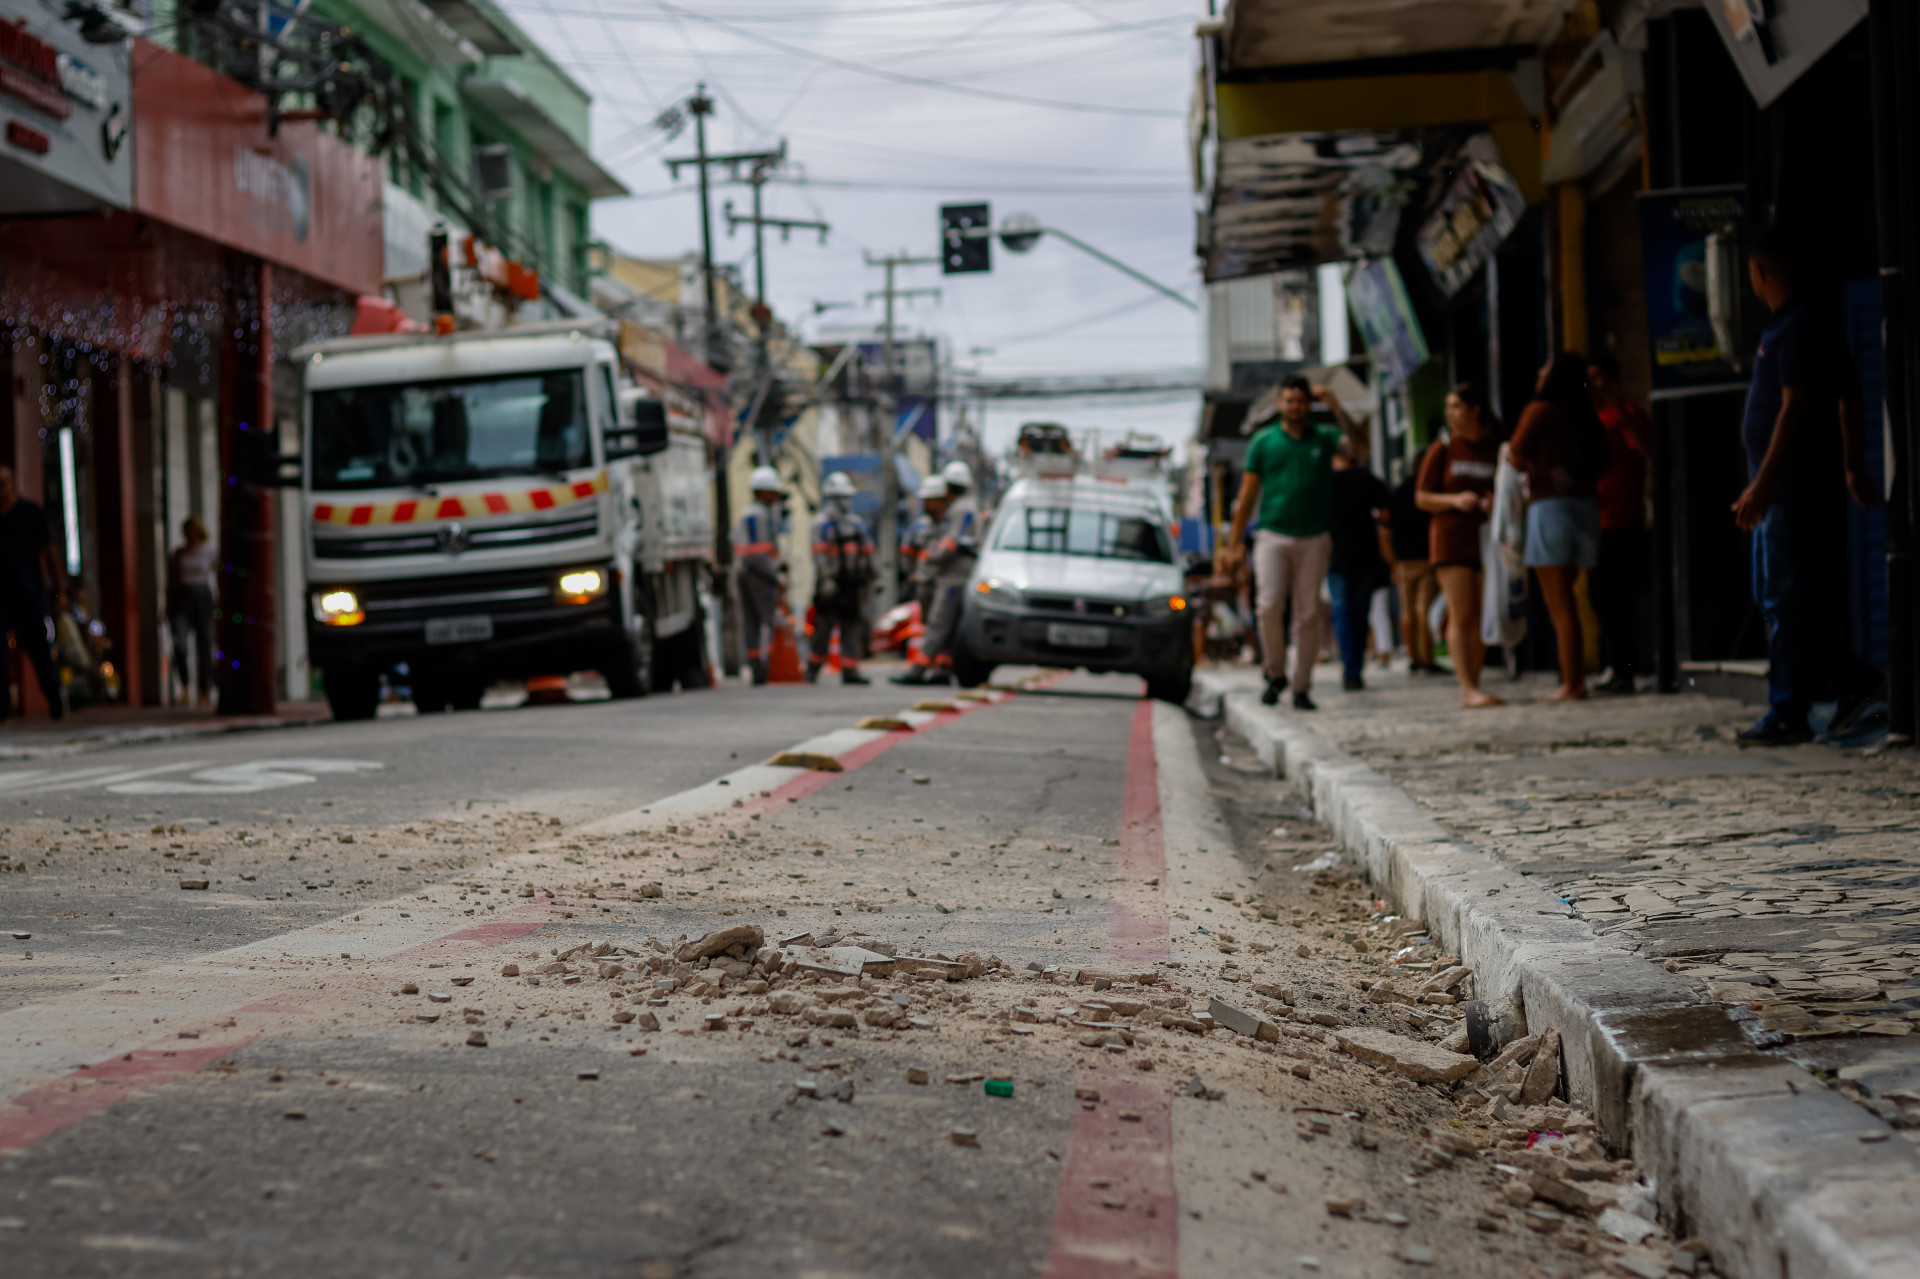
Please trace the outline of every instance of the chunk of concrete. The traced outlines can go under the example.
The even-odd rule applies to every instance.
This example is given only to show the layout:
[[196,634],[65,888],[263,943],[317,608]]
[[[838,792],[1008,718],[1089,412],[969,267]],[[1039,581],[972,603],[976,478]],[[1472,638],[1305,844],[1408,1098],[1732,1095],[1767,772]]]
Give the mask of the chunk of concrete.
[[1381,1030],[1361,1027],[1342,1027],[1332,1035],[1341,1049],[1361,1060],[1404,1077],[1423,1082],[1443,1082],[1457,1079],[1476,1069],[1480,1063],[1471,1056],[1447,1051],[1437,1046]]
[[676,958],[684,962],[720,955],[737,946],[747,951],[758,950],[764,943],[764,931],[757,925],[738,925],[714,931],[680,946],[675,953]]
[[1558,1030],[1550,1029],[1544,1032],[1515,1100],[1521,1106],[1532,1106],[1542,1104],[1553,1095],[1559,1081],[1561,1062],[1561,1038]]

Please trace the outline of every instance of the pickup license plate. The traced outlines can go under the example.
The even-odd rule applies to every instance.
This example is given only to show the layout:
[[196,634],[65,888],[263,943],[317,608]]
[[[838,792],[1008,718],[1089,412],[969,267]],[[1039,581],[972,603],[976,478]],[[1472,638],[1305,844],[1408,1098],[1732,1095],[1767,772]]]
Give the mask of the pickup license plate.
[[425,638],[427,643],[437,645],[490,640],[493,636],[493,623],[490,615],[465,616],[429,619],[425,625]]
[[1103,626],[1059,623],[1050,623],[1047,628],[1047,639],[1050,644],[1063,647],[1092,648],[1105,648],[1108,644],[1108,628]]

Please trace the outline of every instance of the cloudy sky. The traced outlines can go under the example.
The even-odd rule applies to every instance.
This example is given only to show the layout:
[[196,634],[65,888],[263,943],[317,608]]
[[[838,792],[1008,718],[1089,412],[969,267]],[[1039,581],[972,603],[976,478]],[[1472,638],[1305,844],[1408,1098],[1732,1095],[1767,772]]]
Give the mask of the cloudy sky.
[[[939,204],[988,200],[996,222],[1012,211],[1030,212],[1198,300],[1184,116],[1196,65],[1193,27],[1205,0],[504,0],[511,14],[595,96],[594,149],[635,195],[595,204],[596,233],[624,251],[664,257],[699,247],[698,210],[690,171],[674,184],[662,159],[691,153],[691,132],[669,142],[652,122],[704,80],[718,103],[708,142],[713,151],[767,150],[785,139],[791,163],[765,197],[769,215],[827,220],[833,227],[824,248],[811,233],[768,237],[768,286],[775,312],[815,333],[821,325],[880,318],[864,295],[881,285],[881,271],[863,266],[863,252],[937,253]],[[991,274],[942,277],[936,266],[901,271],[903,283],[942,288],[940,302],[916,301],[901,317],[948,342],[956,362],[991,377],[1194,371],[1202,359],[1197,315],[1065,244],[1048,239],[1022,258],[995,247]],[[1003,443],[1026,418],[1148,429],[1174,440],[1191,435],[1197,395],[1147,402],[1119,400],[1000,404],[989,414],[989,444]],[[751,282],[751,239],[746,229],[730,239],[716,228],[716,257],[740,263]],[[726,198],[744,211],[750,193],[742,186],[716,192],[715,221]],[[813,318],[816,301],[859,304]]]

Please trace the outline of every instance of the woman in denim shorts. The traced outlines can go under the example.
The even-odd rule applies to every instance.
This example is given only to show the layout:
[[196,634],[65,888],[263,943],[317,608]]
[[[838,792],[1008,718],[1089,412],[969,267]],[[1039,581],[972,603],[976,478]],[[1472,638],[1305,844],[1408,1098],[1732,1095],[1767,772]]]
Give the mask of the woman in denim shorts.
[[1526,477],[1528,496],[1525,560],[1538,576],[1556,634],[1561,681],[1553,700],[1581,700],[1588,696],[1584,667],[1584,640],[1574,589],[1579,573],[1598,564],[1600,528],[1596,483],[1607,458],[1605,432],[1593,409],[1584,356],[1562,351],[1541,371],[1535,398],[1529,403],[1508,446],[1508,458]]

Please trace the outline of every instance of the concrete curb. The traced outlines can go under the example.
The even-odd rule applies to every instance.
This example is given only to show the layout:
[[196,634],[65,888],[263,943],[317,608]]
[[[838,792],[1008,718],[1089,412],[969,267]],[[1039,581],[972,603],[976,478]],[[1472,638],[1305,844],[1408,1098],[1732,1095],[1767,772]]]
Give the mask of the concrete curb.
[[242,718],[178,725],[133,725],[122,728],[105,728],[97,732],[85,731],[69,736],[61,736],[42,744],[19,738],[0,740],[0,762],[63,758],[113,748],[197,738],[305,727],[333,722],[330,717],[272,716]]
[[1730,1016],[1621,941],[1597,936],[1568,906],[1485,850],[1450,835],[1425,810],[1378,771],[1342,751],[1299,719],[1260,705],[1256,693],[1201,671],[1189,706],[1224,720],[1329,825],[1345,852],[1405,913],[1418,918],[1473,970],[1480,998],[1519,997],[1531,1028],[1561,1031],[1568,1094],[1590,1108],[1611,1146],[1632,1150],[1643,1171],[1657,1182],[1663,1211],[1678,1233],[1705,1238],[1721,1271],[1741,1279],[1914,1279],[1920,1264],[1920,1152],[1876,1117],[1833,1093],[1802,1069],[1753,1049]]

